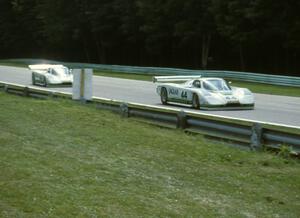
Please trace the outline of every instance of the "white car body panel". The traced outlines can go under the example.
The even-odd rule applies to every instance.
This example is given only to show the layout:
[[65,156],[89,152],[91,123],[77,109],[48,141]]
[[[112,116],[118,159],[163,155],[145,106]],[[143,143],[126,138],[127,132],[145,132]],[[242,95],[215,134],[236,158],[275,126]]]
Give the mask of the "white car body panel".
[[41,64],[36,64],[38,65],[30,65],[28,66],[31,71],[32,71],[32,81],[33,85],[40,85],[45,86],[49,85],[66,84],[72,84],[73,82],[73,76],[68,68],[62,65]]
[[[186,78],[180,80],[185,80],[186,82],[181,84],[175,83],[162,83],[158,84],[156,92],[161,96],[162,102],[163,104],[173,102],[171,103],[176,103],[192,105],[194,106],[194,96],[197,96],[199,105],[198,108],[206,110],[227,109],[254,109],[254,94],[247,89],[235,87],[230,87],[224,79],[218,78],[204,78],[192,76],[191,77],[185,76]],[[161,81],[159,77],[154,77],[154,82],[165,81],[179,81],[179,79],[174,76],[168,77],[163,77]],[[166,89],[167,93],[167,102],[163,100],[162,95],[162,89]],[[225,86],[218,89],[214,86],[210,87],[212,82],[218,84],[222,84]],[[201,86],[200,87],[196,87],[193,85],[196,80],[200,82]],[[208,88],[213,88],[213,90],[209,90]]]

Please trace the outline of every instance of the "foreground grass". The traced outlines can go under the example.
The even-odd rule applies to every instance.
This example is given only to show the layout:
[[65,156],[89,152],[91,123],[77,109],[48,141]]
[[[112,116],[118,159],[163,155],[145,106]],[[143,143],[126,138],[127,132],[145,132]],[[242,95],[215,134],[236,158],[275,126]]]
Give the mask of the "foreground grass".
[[145,124],[129,119],[124,119],[112,113],[95,109],[93,105],[85,106],[69,101],[59,100],[39,100],[8,95],[0,92],[0,217],[74,217],[95,217],[99,216],[128,217],[168,216],[191,217],[300,217],[300,163],[296,160],[287,160],[269,153],[255,153],[244,151],[207,141],[198,135],[188,135],[180,131],[164,129]]

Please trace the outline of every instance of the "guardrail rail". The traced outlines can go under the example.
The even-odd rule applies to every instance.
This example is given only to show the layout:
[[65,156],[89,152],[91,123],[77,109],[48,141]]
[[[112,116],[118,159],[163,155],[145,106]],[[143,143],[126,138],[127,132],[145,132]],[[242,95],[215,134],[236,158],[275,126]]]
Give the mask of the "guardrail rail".
[[244,81],[260,83],[275,85],[296,87],[300,87],[300,77],[290,76],[275,75],[254,73],[248,72],[227,71],[213,70],[192,70],[176,68],[147,67],[128,66],[114,65],[93,64],[77,63],[65,63],[69,66],[73,68],[91,68],[99,70],[109,71],[114,72],[120,72],[130,74],[137,74],[160,75],[200,75],[203,77],[221,77],[227,79],[237,80]]

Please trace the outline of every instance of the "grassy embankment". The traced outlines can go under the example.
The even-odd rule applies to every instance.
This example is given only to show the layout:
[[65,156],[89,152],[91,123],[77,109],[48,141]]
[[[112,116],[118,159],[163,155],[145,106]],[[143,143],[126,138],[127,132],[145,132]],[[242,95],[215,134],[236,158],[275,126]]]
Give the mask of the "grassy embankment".
[[[289,87],[274,85],[263,84],[250,82],[238,81],[231,80],[232,82],[232,86],[242,87],[250,89],[252,92],[265,94],[280,95],[287,96],[300,97],[300,88],[296,87]],[[113,77],[130,79],[137,80],[152,81],[152,77],[155,75],[150,75],[122,73],[105,71],[101,71],[95,70],[94,73],[95,75]],[[25,67],[29,66],[26,63],[17,61],[4,60],[0,61],[0,65]]]
[[0,93],[0,217],[92,217],[101,216],[124,217],[171,216],[180,217],[300,217],[300,164],[298,160],[285,159],[273,154],[244,151],[206,140],[198,135],[190,135],[178,130],[171,130],[153,126],[130,119],[126,119],[106,111],[98,110],[92,105],[83,106],[75,102],[63,100],[39,100]]

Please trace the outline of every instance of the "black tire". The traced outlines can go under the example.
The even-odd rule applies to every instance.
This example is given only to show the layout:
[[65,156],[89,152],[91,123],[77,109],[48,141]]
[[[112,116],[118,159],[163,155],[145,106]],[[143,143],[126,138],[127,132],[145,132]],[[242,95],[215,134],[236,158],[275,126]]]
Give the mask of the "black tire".
[[161,98],[161,103],[165,105],[167,104],[168,100],[168,96],[167,89],[163,87],[161,90],[161,96],[160,94]]
[[43,83],[44,82],[43,84],[45,88],[46,86],[47,88],[48,84],[46,77],[44,75],[43,79],[44,77],[43,81],[44,79]]
[[197,94],[193,94],[192,105],[193,108],[196,109],[200,109],[200,107],[199,98]]
[[35,77],[33,73],[32,76],[32,84],[35,85],[36,85],[35,81]]

